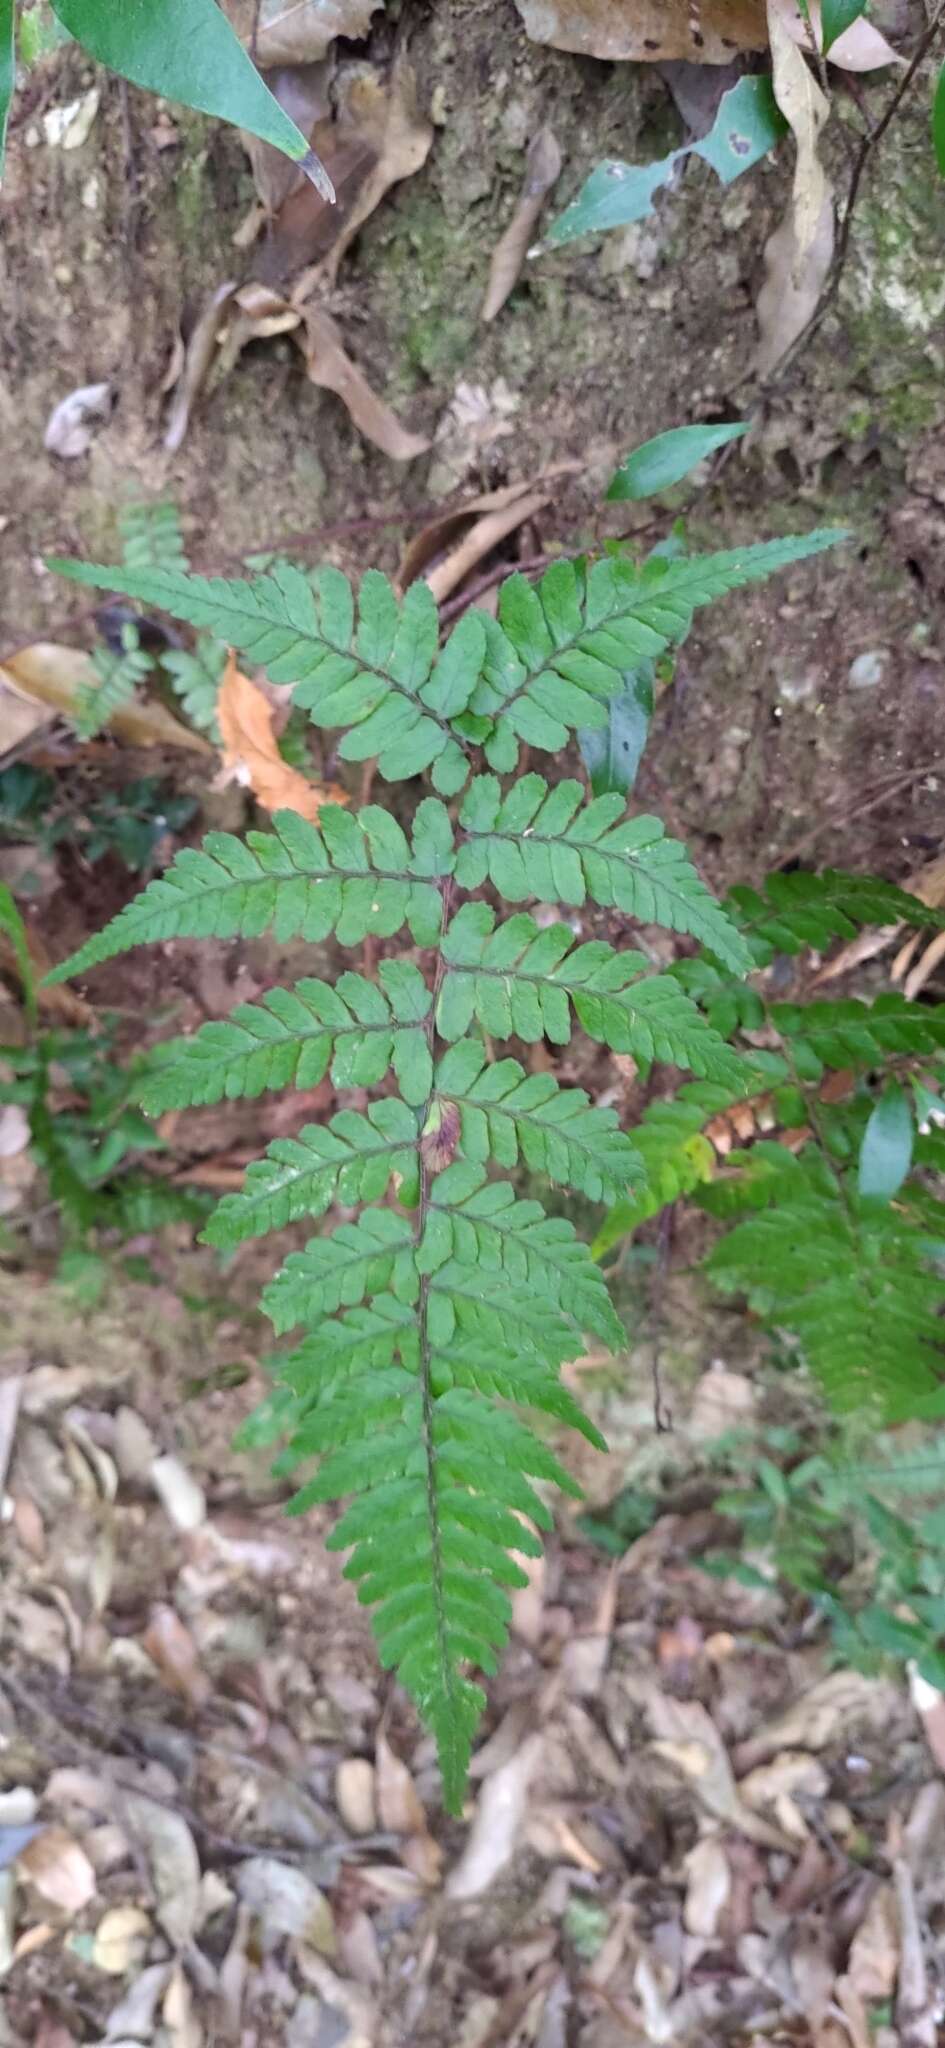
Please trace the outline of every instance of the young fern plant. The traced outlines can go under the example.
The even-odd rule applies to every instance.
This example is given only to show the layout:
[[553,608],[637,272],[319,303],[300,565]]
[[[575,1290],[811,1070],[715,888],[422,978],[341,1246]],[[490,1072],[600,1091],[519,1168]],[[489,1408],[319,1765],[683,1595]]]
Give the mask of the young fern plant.
[[411,782],[428,770],[436,793],[417,800],[408,832],[385,807],[324,808],[317,827],[286,811],[243,840],[212,832],[54,974],[63,980],[137,943],[261,933],[356,948],[368,937],[401,942],[370,979],[356,971],[299,980],[165,1048],[141,1096],[149,1112],[320,1081],[377,1091],[367,1113],[349,1108],[272,1144],[239,1193],[224,1197],[203,1234],[219,1248],[340,1206],[360,1210],[291,1253],[263,1295],[277,1332],[303,1332],[282,1359],[262,1427],[289,1438],[283,1469],[321,1459],[292,1505],[348,1501],[330,1539],[371,1607],[383,1664],[396,1670],[437,1736],[447,1805],[459,1812],[483,1693],[472,1673],[493,1673],[511,1619],[507,1587],[525,1583],[514,1553],[537,1554],[551,1517],[545,1489],[577,1490],[546,1438],[560,1424],[603,1442],[559,1377],[591,1337],[617,1351],[624,1338],[601,1272],[570,1221],[517,1194],[511,1177],[520,1163],[597,1202],[641,1185],[642,1159],[611,1110],[493,1050],[497,1040],[567,1046],[575,1020],[594,1041],[641,1058],[668,1061],[725,1090],[745,1087],[745,1066],[676,977],[655,971],[642,943],[628,949],[518,906],[593,907],[695,937],[736,978],[753,965],[748,943],[656,819],[627,816],[622,795],[589,798],[581,782],[516,774],[521,743],[554,755],[580,730],[602,729],[625,674],[681,638],[698,606],[829,546],[840,536],[824,532],[703,558],[556,564],[536,587],[515,575],[502,587],[497,618],[467,612],[440,648],[436,607],[425,584],[413,584],[401,604],[383,575],[366,574],[357,603],[346,577],[329,567],[310,578],[285,564],[250,582],[205,581],[174,570],[126,571],[58,563],[74,580],[119,590],[218,636],[294,689],[316,726],[343,729],[342,760],[376,759],[388,783]]
[[773,1330],[789,1338],[833,1409],[870,1425],[945,1414],[945,1141],[939,1126],[945,1122],[945,1006],[884,993],[870,1003],[855,999],[790,1002],[772,999],[767,970],[776,957],[824,949],[870,925],[945,926],[943,914],[887,881],[830,871],[772,875],[763,892],[738,887],[724,906],[752,952],[753,983],[736,982],[708,952],[677,964],[671,973],[722,1037],[749,1052],[745,1033],[764,1035],[765,1052],[751,1051],[755,1072],[734,1085],[687,1084],[670,1100],[652,1102],[632,1135],[645,1163],[644,1185],[612,1207],[594,1243],[598,1257],[668,1203],[686,1195],[730,1227],[709,1250],[704,1269],[719,1291],[744,1295]]

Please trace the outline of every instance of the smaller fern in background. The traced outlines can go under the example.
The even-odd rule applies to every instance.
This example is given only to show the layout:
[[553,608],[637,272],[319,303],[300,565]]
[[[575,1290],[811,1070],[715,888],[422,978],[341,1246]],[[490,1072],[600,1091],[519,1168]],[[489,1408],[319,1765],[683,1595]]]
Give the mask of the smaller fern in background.
[[[200,633],[193,650],[170,647],[157,658],[141,649],[138,629],[131,621],[123,626],[121,652],[99,648],[92,657],[99,681],[82,686],[76,704],[75,724],[80,738],[89,739],[100,733],[143,684],[166,677],[189,723],[220,745],[215,703],[226,660],[226,645],[211,634]],[[172,501],[132,503],[118,517],[123,569],[133,574],[151,571],[186,572],[188,564],[178,512]]]

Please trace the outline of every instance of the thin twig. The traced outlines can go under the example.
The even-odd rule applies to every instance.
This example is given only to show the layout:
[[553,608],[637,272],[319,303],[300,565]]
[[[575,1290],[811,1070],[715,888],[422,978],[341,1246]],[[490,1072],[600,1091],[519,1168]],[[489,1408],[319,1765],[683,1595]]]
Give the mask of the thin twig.
[[836,810],[828,813],[798,839],[781,855],[777,864],[781,869],[800,857],[824,832],[842,826],[846,828],[854,820],[880,807],[901,790],[944,767],[945,760],[941,759],[892,775],[868,797],[848,810]]
[[862,139],[854,164],[840,225],[831,270],[817,305],[809,320],[771,373],[759,383],[758,389],[763,392],[776,385],[820,327],[836,297],[849,252],[854,214],[862,182],[871,158],[911,89],[945,19],[945,0],[938,0],[928,25],[909,63],[878,122]]

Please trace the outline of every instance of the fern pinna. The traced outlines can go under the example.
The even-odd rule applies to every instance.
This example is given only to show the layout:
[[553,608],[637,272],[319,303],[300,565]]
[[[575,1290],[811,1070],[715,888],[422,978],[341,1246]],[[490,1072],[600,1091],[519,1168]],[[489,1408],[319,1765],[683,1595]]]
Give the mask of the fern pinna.
[[350,947],[407,933],[418,956],[382,958],[375,981],[357,972],[300,980],[162,1050],[142,1096],[150,1112],[319,1081],[380,1091],[366,1113],[350,1108],[275,1143],[211,1219],[204,1236],[226,1251],[250,1236],[341,1206],[360,1212],[288,1256],[263,1302],[278,1332],[304,1331],[279,1362],[265,1424],[288,1438],[282,1469],[321,1459],[293,1505],[352,1498],[330,1538],[373,1613],[383,1663],[396,1669],[438,1737],[447,1804],[458,1810],[483,1693],[467,1672],[493,1672],[511,1618],[507,1587],[525,1583],[514,1553],[535,1554],[550,1520],[546,1487],[576,1488],[539,1428],[520,1419],[520,1408],[602,1441],[558,1375],[590,1337],[616,1350],[624,1339],[602,1275],[570,1221],[518,1196],[510,1178],[520,1163],[597,1202],[641,1185],[642,1158],[610,1110],[492,1050],[497,1039],[566,1046],[575,1020],[601,1045],[686,1068],[708,1087],[740,1090],[745,1067],[677,977],[655,971],[642,942],[627,950],[543,915],[544,905],[591,906],[696,938],[736,978],[753,965],[749,944],[654,818],[627,818],[622,796],[588,797],[580,782],[517,774],[520,744],[555,755],[578,730],[602,729],[626,673],[681,639],[697,606],[828,546],[839,536],[826,532],[703,558],[554,565],[536,588],[515,575],[502,587],[497,618],[469,611],[440,646],[436,604],[422,582],[399,601],[383,575],[367,572],[357,602],[347,579],[333,567],[308,576],[288,565],[248,582],[205,581],[174,569],[122,571],[59,563],[76,580],[125,592],[221,638],[293,689],[317,726],[344,729],[342,760],[374,759],[389,784],[429,773],[436,793],[417,802],[408,832],[385,807],[324,808],[317,827],[286,811],[243,840],[212,832],[56,972],[74,976],[135,943],[262,933]]

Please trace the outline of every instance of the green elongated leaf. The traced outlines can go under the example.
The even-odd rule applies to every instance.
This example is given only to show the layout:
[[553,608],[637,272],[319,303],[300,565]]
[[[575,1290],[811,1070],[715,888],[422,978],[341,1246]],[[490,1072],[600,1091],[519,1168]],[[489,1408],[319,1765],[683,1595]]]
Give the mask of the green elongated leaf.
[[933,101],[931,122],[933,143],[939,173],[945,178],[945,63],[938,74]]
[[14,0],[0,0],[0,181],[3,175],[7,126],[15,85]]
[[825,55],[834,43],[866,10],[867,0],[821,0],[822,46]]
[[7,885],[0,883],[0,931],[6,934],[12,946],[22,986],[26,1013],[31,1025],[35,1027],[37,1015],[36,979],[28,946],[26,928],[12,893]]
[[679,481],[712,453],[748,432],[750,421],[723,424],[683,426],[658,435],[634,450],[614,475],[606,494],[608,501],[640,500],[657,495]]
[[654,196],[689,153],[701,156],[716,172],[724,184],[731,182],[767,154],[785,132],[787,123],[777,107],[769,77],[741,78],[724,96],[709,135],[650,164],[636,165],[614,160],[604,161],[590,174],[576,199],[551,224],[545,240],[554,247],[586,234],[603,232],[645,218],[653,209]]
[[691,153],[700,157],[712,167],[724,184],[730,183],[750,169],[773,149],[787,131],[787,123],[775,99],[771,76],[766,75],[742,77],[722,98],[714,124],[708,135],[692,145]]
[[53,0],[54,10],[61,22],[94,58],[140,87],[242,127],[295,160],[329,202],[335,197],[330,178],[308,142],[271,93],[215,0],[114,0],[114,4],[103,4],[103,0]]
[[860,1196],[889,1201],[898,1191],[911,1167],[914,1136],[914,1125],[910,1102],[901,1087],[894,1083],[887,1086],[872,1111],[863,1136],[859,1157],[858,1184]]
[[607,726],[602,730],[584,729],[577,733],[581,754],[590,774],[592,791],[595,796],[613,793],[628,795],[633,789],[647,740],[654,704],[655,663],[647,662],[626,673],[623,686],[609,701]]

